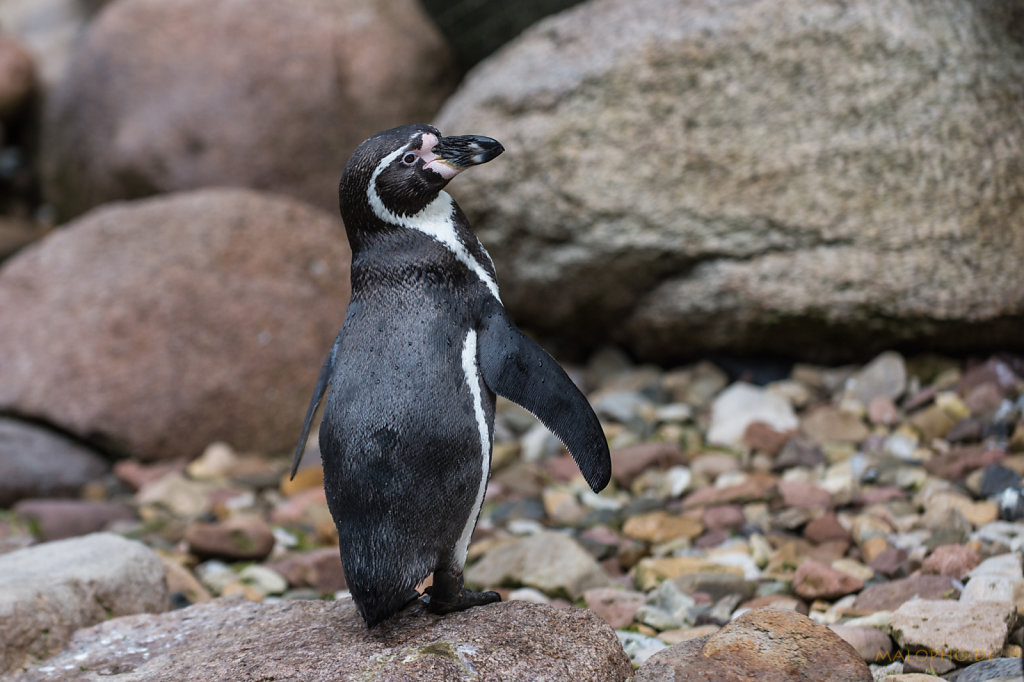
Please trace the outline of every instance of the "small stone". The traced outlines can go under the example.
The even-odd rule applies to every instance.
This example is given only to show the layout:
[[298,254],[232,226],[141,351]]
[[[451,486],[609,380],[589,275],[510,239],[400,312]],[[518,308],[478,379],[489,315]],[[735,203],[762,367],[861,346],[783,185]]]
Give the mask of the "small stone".
[[907,379],[906,363],[901,355],[890,350],[882,353],[853,375],[847,382],[845,388],[845,395],[865,405],[869,405],[872,400],[879,396],[886,396],[892,399],[898,399],[906,389]]
[[668,646],[666,643],[654,637],[634,632],[616,630],[620,643],[633,664],[640,667],[654,654]]
[[862,555],[865,561],[869,563],[873,561],[884,552],[890,548],[889,544],[885,536],[877,535],[868,538],[860,544]]
[[893,651],[893,643],[890,637],[876,628],[859,626],[830,625],[830,629],[841,637],[855,649],[865,662],[872,663],[881,663]]
[[719,631],[721,627],[714,624],[706,624],[693,627],[672,629],[661,632],[656,636],[664,642],[671,645],[704,637],[711,635]]
[[1006,457],[1006,453],[998,449],[990,449],[980,446],[968,446],[964,447],[954,447],[949,452],[932,458],[924,464],[926,470],[931,474],[950,481],[960,481],[971,471],[997,463]]
[[818,444],[804,436],[795,436],[787,441],[782,449],[774,459],[772,469],[778,471],[795,467],[801,467],[812,468],[825,462],[825,454]]
[[840,442],[859,443],[868,437],[870,432],[857,415],[829,406],[821,406],[803,417],[800,424],[801,431],[817,443]]
[[639,474],[648,468],[655,467],[666,468],[674,464],[685,464],[685,456],[677,446],[666,442],[649,442],[624,448],[613,450],[611,454],[613,476],[623,486],[628,488]]
[[40,540],[50,541],[85,535],[103,530],[110,524],[119,521],[130,521],[138,519],[135,511],[126,505],[115,502],[103,502],[83,500],[48,499],[25,499],[13,506],[13,511],[20,517],[29,521],[38,529]]
[[961,580],[973,569],[979,564],[979,556],[975,551],[963,545],[943,545],[935,548],[922,563],[921,570],[923,574],[936,574],[950,577]]
[[736,382],[716,397],[712,405],[711,420],[707,434],[708,443],[739,448],[743,446],[743,436],[748,426],[754,422],[762,422],[779,432],[795,429],[799,424],[791,404],[785,399],[764,389],[742,382]]
[[174,459],[166,461],[146,464],[131,460],[120,460],[114,466],[113,472],[117,478],[133,490],[138,491],[152,483],[156,482],[171,473],[183,473],[188,463],[185,459]]
[[665,512],[658,511],[633,517],[627,520],[623,527],[623,533],[627,536],[642,541],[654,543],[661,543],[680,538],[694,538],[701,534],[703,527],[700,521],[683,516],[672,515]]
[[185,538],[191,552],[203,558],[220,558],[230,560],[261,560],[267,557],[273,548],[275,540],[272,530],[263,520],[257,517],[238,517],[221,522],[213,523],[194,522],[186,529]]
[[710,403],[713,397],[723,390],[728,385],[728,377],[726,373],[710,362],[703,361],[693,366],[668,372],[662,376],[662,386],[671,396],[674,401],[688,404],[700,408],[704,407]]
[[198,458],[189,463],[186,470],[189,476],[198,480],[223,479],[238,461],[238,456],[228,444],[221,442],[216,442],[209,445]]
[[995,382],[988,381],[971,388],[964,396],[964,402],[972,415],[988,417],[999,408],[1005,397],[1003,391]]
[[730,596],[737,596],[743,600],[747,600],[753,597],[756,588],[755,584],[748,580],[743,576],[727,573],[693,573],[676,578],[672,581],[679,590],[686,594],[702,593],[708,595],[714,602]]
[[1016,553],[1009,553],[993,556],[988,558],[983,561],[969,573],[973,577],[984,575],[998,575],[1012,577],[1016,577],[1022,575],[1022,558],[1020,554]]
[[189,570],[176,561],[165,557],[160,557],[165,570],[168,591],[172,595],[182,595],[190,604],[208,601],[212,599],[212,595]]
[[610,626],[614,629],[619,629],[627,627],[634,621],[637,610],[646,603],[646,598],[643,593],[627,590],[611,588],[595,588],[584,591],[583,597],[587,607],[598,615]]
[[866,616],[883,611],[893,611],[909,599],[955,599],[960,595],[953,580],[947,576],[921,575],[870,585],[863,589],[855,601],[850,611],[851,615],[861,615]]
[[705,527],[711,530],[736,530],[742,527],[746,521],[742,508],[738,505],[717,505],[704,508],[701,517],[701,521]]
[[937,404],[933,404],[912,415],[909,422],[920,434],[923,441],[927,443],[933,439],[943,437],[955,426],[956,420]]
[[218,560],[209,560],[197,565],[195,569],[195,575],[202,584],[213,593],[219,595],[230,584],[237,582],[237,576],[230,566],[223,562]]
[[[1009,657],[999,658],[980,661],[972,664],[962,669],[957,676],[950,676],[951,682],[1018,682],[1021,678],[1021,662],[1019,654]],[[926,682],[935,682],[933,677]]]
[[542,500],[547,516],[555,522],[564,525],[575,525],[584,519],[589,511],[580,504],[575,493],[571,491],[557,488],[548,488],[543,491]]
[[899,547],[888,547],[872,559],[868,564],[871,569],[876,572],[890,577],[899,573],[905,568],[908,557],[908,552],[905,548]]
[[665,680],[751,680],[766,679],[819,680],[832,679],[853,682],[872,682],[870,670],[853,648],[825,626],[797,613],[772,609],[749,610],[732,620],[718,631],[705,637],[687,641],[656,653],[638,670],[634,680],[638,682],[651,682]]
[[762,608],[773,608],[781,610],[798,612],[806,615],[808,611],[806,604],[798,598],[791,595],[781,594],[769,594],[756,597],[741,604],[738,609],[746,610]]
[[985,420],[977,418],[968,418],[957,421],[953,428],[946,434],[945,439],[948,443],[954,444],[973,443],[979,442],[984,438],[987,424]]
[[329,594],[347,588],[337,548],[328,547],[292,555],[270,564],[269,567],[286,578],[287,582],[294,587],[309,587],[314,589],[320,594]]
[[736,456],[724,453],[708,453],[698,455],[691,460],[690,469],[694,476],[701,478],[707,481],[713,481],[725,473],[739,470],[740,462]]
[[958,394],[952,391],[946,391],[938,393],[935,400],[936,405],[942,409],[955,421],[965,419],[971,416],[971,411]]
[[834,513],[829,512],[822,516],[809,522],[804,529],[803,536],[809,540],[817,544],[834,540],[844,540],[848,541],[852,539],[849,532],[839,521]]
[[742,576],[745,572],[740,568],[721,564],[714,561],[697,557],[649,557],[640,560],[636,566],[634,577],[637,588],[645,592],[656,587],[663,580],[676,578],[693,573],[726,572]]
[[864,586],[863,580],[819,562],[815,561],[804,561],[796,570],[793,580],[793,592],[805,600],[820,599],[832,600],[861,590]]
[[197,517],[209,511],[212,507],[209,497],[213,489],[211,483],[189,480],[175,470],[159,479],[146,485],[136,495],[135,500],[138,505],[157,505],[163,507],[178,517],[189,519]]
[[262,596],[277,595],[281,594],[288,588],[288,581],[280,574],[270,568],[256,564],[250,564],[241,570],[238,576],[242,582],[258,591]]
[[831,497],[829,492],[810,482],[795,480],[783,480],[778,483],[778,490],[785,506],[793,508],[825,509],[831,507]]
[[1005,490],[1019,488],[1022,482],[1021,474],[1007,467],[997,464],[986,466],[982,471],[977,493],[984,498],[990,498],[1002,494]]
[[900,416],[899,411],[893,399],[889,396],[881,395],[873,398],[868,404],[868,418],[871,423],[881,425],[892,425],[898,423]]
[[750,475],[743,482],[733,485],[705,487],[697,490],[683,499],[683,508],[687,509],[709,505],[713,505],[737,503],[746,503],[771,500],[776,494],[776,484],[774,477],[766,476]]
[[975,661],[999,656],[1009,631],[1008,624],[1016,614],[1013,605],[993,602],[968,602],[945,600],[916,599],[904,603],[891,614],[890,621],[893,638],[900,647],[913,651],[924,650],[950,657],[956,661]]
[[533,535],[517,539],[499,546],[486,553],[482,559],[465,572],[466,581],[484,589],[510,584],[532,587],[552,596],[564,594],[575,600],[588,589],[609,586],[610,579],[593,557],[574,540],[561,533],[550,531],[542,531]]
[[743,435],[743,443],[749,450],[765,453],[773,458],[793,435],[794,431],[778,431],[768,424],[760,421],[755,421],[748,425]]

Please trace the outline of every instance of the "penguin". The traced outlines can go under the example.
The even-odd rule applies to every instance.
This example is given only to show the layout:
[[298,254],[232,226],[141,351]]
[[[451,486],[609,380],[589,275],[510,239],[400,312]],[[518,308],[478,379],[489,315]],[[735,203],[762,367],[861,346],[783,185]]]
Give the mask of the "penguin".
[[500,601],[498,593],[467,591],[462,580],[468,545],[479,516],[490,471],[496,395],[504,396],[532,412],[564,443],[595,493],[606,486],[612,473],[607,441],[591,405],[553,358],[515,326],[502,306],[493,263],[457,204],[443,188],[466,168],[491,161],[505,150],[496,139],[473,135],[444,137],[433,125],[413,124],[382,131],[365,140],[350,157],[339,183],[340,209],[352,251],[351,299],[340,331],[323,364],[304,421],[291,470],[294,478],[317,407],[327,392],[319,434],[327,502],[338,531],[341,559],[349,591],[367,627],[371,629],[422,596],[414,588],[432,574],[432,584],[422,599],[430,613],[443,614]]

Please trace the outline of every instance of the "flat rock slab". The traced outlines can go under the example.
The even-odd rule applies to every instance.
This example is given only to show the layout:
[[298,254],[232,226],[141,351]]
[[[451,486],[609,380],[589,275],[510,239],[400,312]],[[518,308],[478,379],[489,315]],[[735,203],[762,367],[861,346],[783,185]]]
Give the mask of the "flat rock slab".
[[112,617],[164,610],[168,605],[168,594],[163,566],[158,555],[143,544],[108,533],[99,533],[81,537],[42,544],[0,556],[0,674],[16,670],[35,659],[41,659],[59,652],[77,630]]
[[344,680],[627,680],[633,669],[613,631],[592,612],[523,602],[507,602],[440,617],[428,614],[418,604],[372,631],[365,629],[352,601],[291,601],[260,603],[219,599],[161,615],[144,615],[115,619],[79,632],[65,652],[16,678],[17,682],[95,680],[232,680],[239,682],[265,680],[310,682]]

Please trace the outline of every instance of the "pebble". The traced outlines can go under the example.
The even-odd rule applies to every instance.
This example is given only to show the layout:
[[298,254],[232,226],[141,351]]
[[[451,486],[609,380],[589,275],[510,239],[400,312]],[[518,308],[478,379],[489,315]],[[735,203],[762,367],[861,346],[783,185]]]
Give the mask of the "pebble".
[[275,540],[272,529],[259,517],[245,516],[214,523],[194,522],[186,529],[184,538],[191,552],[201,557],[231,560],[262,560],[269,555],[274,546]]
[[737,448],[743,448],[743,436],[747,428],[754,422],[762,422],[777,431],[785,431],[795,429],[799,422],[791,404],[784,398],[765,389],[742,382],[736,382],[723,391],[714,399],[711,409],[711,419],[707,435],[708,443]]
[[1013,604],[986,602],[967,602],[948,600],[915,599],[904,603],[891,614],[890,621],[893,638],[902,649],[913,651],[924,650],[947,657],[958,663],[971,662],[999,656],[1009,632],[1008,624],[1016,614]]
[[15,514],[29,522],[36,528],[39,539],[46,541],[58,540],[98,532],[119,521],[134,521],[138,517],[132,508],[120,502],[54,499],[27,499],[17,503],[13,508]]
[[864,580],[817,561],[806,561],[797,568],[792,581],[794,593],[806,600],[823,599],[831,600],[861,590],[864,586]]

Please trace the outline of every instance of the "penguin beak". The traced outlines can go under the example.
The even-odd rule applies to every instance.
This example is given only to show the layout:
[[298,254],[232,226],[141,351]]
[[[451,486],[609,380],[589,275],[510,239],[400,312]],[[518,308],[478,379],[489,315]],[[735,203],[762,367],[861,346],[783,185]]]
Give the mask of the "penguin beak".
[[457,172],[474,165],[483,164],[495,158],[504,151],[504,147],[496,140],[488,137],[472,135],[450,136],[441,138],[432,150],[437,159]]

